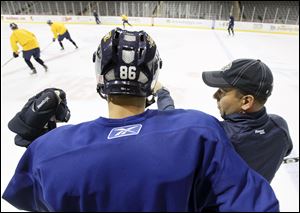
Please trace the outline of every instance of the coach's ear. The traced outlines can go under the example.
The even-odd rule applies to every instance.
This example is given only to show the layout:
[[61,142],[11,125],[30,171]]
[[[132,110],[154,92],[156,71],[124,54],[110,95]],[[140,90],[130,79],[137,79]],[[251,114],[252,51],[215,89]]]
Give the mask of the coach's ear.
[[246,95],[244,96],[243,96],[241,100],[242,102],[242,103],[241,107],[243,111],[247,111],[252,108],[253,108],[255,101],[255,99],[253,95]]

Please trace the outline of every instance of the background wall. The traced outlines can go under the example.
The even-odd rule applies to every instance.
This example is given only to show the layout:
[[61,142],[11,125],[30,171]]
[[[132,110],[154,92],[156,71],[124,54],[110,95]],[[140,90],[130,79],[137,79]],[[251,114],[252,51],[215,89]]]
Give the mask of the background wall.
[[[129,17],[129,23],[130,23],[136,26],[147,26],[170,27],[185,28],[206,29],[210,29],[214,26],[214,30],[227,30],[228,25],[228,21],[205,20],[197,19],[187,19],[165,18],[133,17]],[[45,23],[49,20],[62,22],[70,24],[95,24],[94,16],[57,16],[35,15],[1,15],[1,21],[7,22],[26,23]],[[236,21],[234,26],[235,31],[261,32],[270,33],[297,34],[299,34],[299,25],[275,24],[264,23],[246,22],[240,22]],[[105,16],[100,18],[101,23],[104,25],[121,25],[121,18],[117,16]]]

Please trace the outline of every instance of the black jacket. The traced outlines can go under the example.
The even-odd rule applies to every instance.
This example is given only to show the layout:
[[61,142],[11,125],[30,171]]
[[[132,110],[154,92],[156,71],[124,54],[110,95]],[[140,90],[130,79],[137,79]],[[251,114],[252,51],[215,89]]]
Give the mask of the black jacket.
[[234,26],[234,17],[232,16],[230,16],[229,23],[230,26]]
[[[267,114],[264,106],[260,111],[253,113],[241,114],[239,113],[227,115],[221,123],[234,147],[241,157],[247,162],[250,167],[263,176],[267,180],[271,182],[276,172],[282,163],[285,156],[289,155],[293,147],[291,138],[290,137],[287,123],[282,117],[272,114]],[[168,110],[176,108],[168,90],[162,89],[157,91],[157,104],[159,110]]]
[[98,18],[98,13],[97,12],[93,12],[93,16]]
[[221,122],[230,140],[239,154],[248,164],[251,168],[255,170],[263,176],[270,182],[271,182],[276,172],[280,166],[285,156],[289,155],[293,147],[286,121],[280,116],[272,114],[267,114],[265,107],[259,111],[254,113],[240,114],[240,113],[228,115],[224,117],[224,121]]

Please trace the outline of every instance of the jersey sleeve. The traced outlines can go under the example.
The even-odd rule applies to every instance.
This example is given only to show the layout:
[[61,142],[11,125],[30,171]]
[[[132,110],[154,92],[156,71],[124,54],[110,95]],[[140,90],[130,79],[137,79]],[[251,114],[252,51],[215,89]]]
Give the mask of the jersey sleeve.
[[14,52],[18,52],[18,49],[20,48],[18,48],[16,36],[13,34],[12,34],[10,38],[11,47],[13,51]]
[[[232,212],[270,212],[279,212],[279,206],[278,201],[270,185],[266,180],[247,165],[235,151],[231,144],[229,142],[225,134],[220,127],[214,127],[214,138],[207,138],[207,144],[214,144],[210,146],[206,144],[204,159],[203,158],[202,168],[205,168],[205,178],[198,179],[199,188],[198,195],[201,202],[206,201],[205,210]],[[210,196],[206,197],[208,193]]]
[[30,33],[32,37],[32,38],[36,39],[36,38],[35,34],[34,34],[30,32]]
[[34,176],[32,167],[33,157],[31,153],[31,149],[29,147],[26,151],[19,162],[14,175],[10,181],[2,196],[2,198],[17,208],[29,211],[47,211],[46,206],[39,199],[40,189],[39,185]]
[[175,109],[174,101],[173,100],[169,92],[165,89],[161,89],[157,91],[157,105],[159,110],[170,110]]
[[51,30],[53,33],[54,38],[57,39],[58,35],[57,34],[57,29],[54,27],[56,26],[52,26],[55,24],[52,24],[51,29]]
[[285,157],[289,155],[291,152],[293,148],[293,144],[289,133],[289,130],[287,122],[281,117],[277,115],[273,114],[269,114],[269,115],[272,120],[278,127],[279,128],[283,130],[286,136],[286,144],[287,150],[285,154]]

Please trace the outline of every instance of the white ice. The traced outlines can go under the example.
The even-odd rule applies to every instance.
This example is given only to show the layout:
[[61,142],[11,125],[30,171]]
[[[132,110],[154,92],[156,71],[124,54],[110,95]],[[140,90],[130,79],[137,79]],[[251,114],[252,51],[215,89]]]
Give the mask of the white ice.
[[[216,103],[212,96],[215,89],[206,86],[202,81],[201,75],[202,71],[218,70],[233,60],[239,58],[249,58],[260,59],[270,67],[274,76],[274,90],[266,105],[268,113],[278,114],[286,119],[295,148],[289,157],[299,156],[299,36],[256,33],[236,32],[235,37],[229,37],[226,31],[148,27],[133,27],[129,29],[139,30],[144,29],[156,41],[163,63],[163,68],[160,73],[160,80],[171,92],[177,108],[191,108],[201,110],[220,118]],[[72,37],[79,47],[77,51],[67,39],[63,41],[66,50],[61,51],[58,42],[50,44],[52,40],[52,34],[48,25],[44,24],[19,24],[19,28],[24,28],[34,33],[38,38],[42,52],[41,57],[49,67],[49,71],[45,73],[42,67],[32,59],[33,64],[37,69],[37,75],[33,76],[29,75],[30,71],[21,56],[13,60],[1,69],[1,196],[13,174],[19,160],[25,149],[14,145],[14,134],[7,127],[8,122],[23,106],[29,98],[45,88],[54,87],[63,89],[67,95],[68,104],[71,110],[71,118],[69,123],[74,124],[97,118],[101,115],[106,116],[108,112],[106,102],[100,98],[96,91],[96,84],[92,54],[97,48],[101,38],[108,32],[116,26],[90,25],[66,25]],[[280,202],[281,211],[290,211],[299,212],[299,163],[282,164],[271,184]],[[12,57],[9,39],[11,32],[7,23],[1,23],[1,65]],[[20,211],[1,199],[1,212],[12,211]],[[50,45],[47,49],[43,50],[49,43]],[[156,108],[155,104],[149,108]]]

